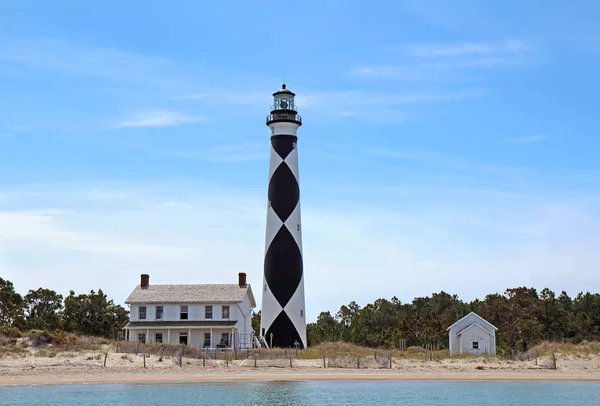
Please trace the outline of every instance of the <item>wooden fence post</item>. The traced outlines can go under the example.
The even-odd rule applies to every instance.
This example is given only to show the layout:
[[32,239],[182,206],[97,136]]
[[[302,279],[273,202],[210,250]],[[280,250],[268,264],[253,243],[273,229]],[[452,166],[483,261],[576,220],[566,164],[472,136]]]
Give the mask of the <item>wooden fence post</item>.
[[144,368],[146,368],[146,354],[144,350],[143,359]]
[[107,358],[108,354],[108,350],[105,354],[104,360],[103,367],[106,367]]

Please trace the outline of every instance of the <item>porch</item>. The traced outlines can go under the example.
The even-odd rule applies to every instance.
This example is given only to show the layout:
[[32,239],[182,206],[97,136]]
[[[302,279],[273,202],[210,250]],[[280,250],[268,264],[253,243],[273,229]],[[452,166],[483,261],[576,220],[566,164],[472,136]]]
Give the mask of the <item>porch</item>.
[[176,344],[188,345],[200,350],[205,349],[216,350],[220,349],[237,350],[244,349],[252,347],[251,338],[248,334],[240,334],[235,327],[236,322],[219,322],[215,323],[197,322],[187,322],[185,326],[178,323],[160,322],[148,322],[144,323],[136,322],[130,322],[126,327],[126,340],[132,342],[137,342],[151,344],[155,343]]

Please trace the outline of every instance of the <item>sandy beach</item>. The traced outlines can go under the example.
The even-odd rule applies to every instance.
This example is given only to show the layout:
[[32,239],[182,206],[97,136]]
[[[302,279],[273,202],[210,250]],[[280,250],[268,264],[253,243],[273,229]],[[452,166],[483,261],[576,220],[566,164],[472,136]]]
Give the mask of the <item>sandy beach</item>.
[[143,355],[109,353],[105,368],[103,354],[60,354],[54,357],[31,357],[5,358],[0,360],[0,385],[60,384],[67,383],[105,383],[114,382],[127,383],[142,382],[273,381],[333,380],[547,380],[600,381],[600,357],[595,355],[558,357],[556,370],[547,368],[547,360],[540,358],[536,366],[535,361],[509,361],[492,358],[452,358],[433,361],[410,359],[392,359],[392,369],[322,367],[322,360],[293,360],[291,368],[288,360],[260,360],[255,368],[253,360],[219,361],[184,358],[180,367],[175,359],[160,359],[154,355],[146,359],[145,368]]

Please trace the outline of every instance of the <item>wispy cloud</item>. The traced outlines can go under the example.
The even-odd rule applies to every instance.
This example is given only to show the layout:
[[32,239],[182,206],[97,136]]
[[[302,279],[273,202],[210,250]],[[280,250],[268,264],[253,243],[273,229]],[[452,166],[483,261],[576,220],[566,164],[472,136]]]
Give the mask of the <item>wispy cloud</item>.
[[468,71],[504,67],[517,66],[523,63],[522,56],[533,48],[523,40],[510,39],[494,43],[474,43],[464,42],[444,44],[410,44],[392,47],[398,59],[397,63],[378,65],[363,65],[352,68],[349,72],[351,76],[367,78],[385,78],[403,80],[432,80],[437,81],[466,80],[470,77],[466,75],[460,76],[460,71]]
[[418,57],[434,58],[445,57],[471,56],[476,55],[482,56],[504,55],[502,54],[522,52],[529,50],[530,46],[526,42],[516,39],[508,39],[497,43],[485,42],[474,43],[472,42],[462,42],[447,44],[413,44],[400,46],[398,49],[410,55]]
[[371,149],[369,152],[379,157],[384,158],[410,161],[427,165],[431,168],[441,167],[444,168],[444,175],[448,176],[450,171],[472,173],[476,171],[481,174],[484,173],[498,175],[503,178],[518,179],[527,176],[532,177],[536,172],[532,168],[512,166],[490,162],[485,162],[479,161],[463,156],[427,150],[406,150],[384,149]]
[[13,125],[15,126],[10,126],[4,129],[4,130],[0,129],[0,138],[7,138],[14,137],[28,130],[27,126],[21,125]]
[[191,150],[167,153],[168,155],[177,157],[198,159],[209,162],[220,163],[240,163],[268,159],[268,150],[264,144],[250,143],[243,143],[239,144],[219,145],[208,146],[200,150]]
[[485,94],[487,90],[480,88],[470,89],[446,92],[415,92],[411,93],[395,92],[391,91],[387,92],[363,91],[326,91],[302,93],[297,99],[298,105],[304,108],[312,109],[332,106],[341,110],[333,113],[337,115],[345,112],[352,111],[348,106],[363,106],[398,105],[404,105],[434,103],[477,98]]
[[253,90],[243,89],[239,89],[236,91],[232,91],[227,88],[218,88],[214,86],[211,86],[212,91],[206,92],[192,93],[174,97],[172,99],[181,100],[185,100],[203,102],[214,104],[224,104],[236,106],[250,106],[255,105],[268,106],[272,99],[273,89]]
[[[448,201],[442,192],[436,202],[407,201],[401,206],[380,205],[366,197],[352,207],[325,208],[314,198],[303,203],[303,213],[307,315],[312,322],[321,310],[336,310],[342,304],[355,300],[361,304],[383,297],[399,296],[403,301],[443,289],[470,298],[524,284],[576,292],[600,281],[596,268],[600,255],[595,248],[600,244],[600,217],[586,205],[571,201],[516,199],[499,195],[482,196],[484,204],[472,205],[465,201]],[[84,291],[101,287],[118,302],[122,302],[137,282],[140,273],[150,273],[153,283],[225,283],[235,279],[238,272],[247,272],[251,285],[261,286],[266,202],[263,190],[216,189],[202,185],[185,184],[167,189],[135,184],[103,189],[107,194],[90,193],[84,186],[68,193],[64,186],[56,184],[37,195],[35,189],[27,190],[27,199],[35,209],[24,211],[0,205],[1,276],[14,282],[17,290],[35,289],[31,281],[66,294],[69,290]],[[463,278],[482,269],[488,270],[475,286],[462,283]],[[332,294],[328,286],[344,280],[344,288]],[[385,287],[376,281],[383,279],[390,281]],[[261,289],[254,289],[259,302]],[[14,196],[19,202],[25,196]],[[568,270],[569,280],[563,278]]]
[[105,82],[119,84],[108,89],[120,89],[121,84],[146,88],[164,92],[166,97],[174,94],[187,94],[192,89],[202,89],[189,95],[189,99],[200,98],[207,94],[214,95],[227,94],[228,97],[236,93],[230,90],[235,85],[242,94],[247,82],[259,87],[265,80],[236,69],[230,70],[222,66],[216,67],[195,61],[170,57],[158,54],[147,54],[124,49],[95,46],[73,40],[62,38],[48,38],[42,37],[26,38],[3,35],[0,32],[0,61],[33,71],[40,70],[72,76],[99,79],[102,86],[106,86]]
[[181,69],[176,63],[164,57],[143,55],[112,48],[95,48],[57,38],[42,38],[26,39],[10,37],[0,35],[0,60],[18,64],[37,69],[47,69],[74,75],[92,77],[149,85],[163,85],[172,84],[178,81],[175,71]]
[[144,109],[133,113],[129,116],[116,122],[113,126],[117,128],[138,127],[157,127],[176,126],[180,125],[200,122],[204,120],[202,117],[192,116],[181,112],[158,109]]
[[544,135],[533,135],[531,136],[508,138],[503,139],[502,141],[506,143],[520,144],[529,143],[534,143],[546,140],[548,137]]

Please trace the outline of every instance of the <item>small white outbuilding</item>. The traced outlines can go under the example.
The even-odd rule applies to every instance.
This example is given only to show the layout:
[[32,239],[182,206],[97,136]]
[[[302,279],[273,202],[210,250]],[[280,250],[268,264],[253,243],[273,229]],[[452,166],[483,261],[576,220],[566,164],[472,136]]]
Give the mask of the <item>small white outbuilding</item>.
[[450,355],[464,354],[479,355],[496,355],[496,340],[495,333],[497,329],[496,327],[475,313],[471,312],[447,328],[449,336],[449,347]]

